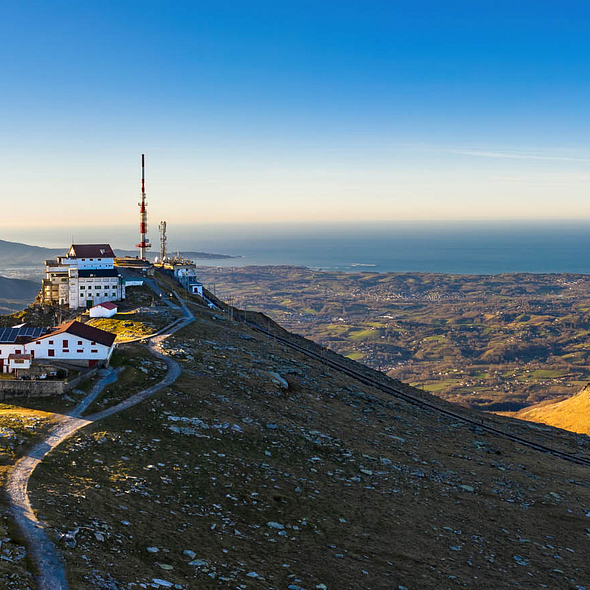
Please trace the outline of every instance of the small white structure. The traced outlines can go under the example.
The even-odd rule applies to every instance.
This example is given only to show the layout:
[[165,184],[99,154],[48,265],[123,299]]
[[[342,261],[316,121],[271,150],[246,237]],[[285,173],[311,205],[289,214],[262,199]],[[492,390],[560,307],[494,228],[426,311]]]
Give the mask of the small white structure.
[[7,367],[7,372],[12,373],[16,371],[18,375],[18,370],[26,370],[30,369],[31,365],[31,354],[10,354],[8,357],[8,365],[3,367],[6,369]]
[[111,302],[103,302],[93,307],[89,310],[89,314],[91,318],[108,318],[112,317],[117,314],[118,310],[118,306]]
[[199,282],[190,282],[188,286],[188,290],[191,294],[195,294],[201,296],[202,298],[203,294],[203,285]]

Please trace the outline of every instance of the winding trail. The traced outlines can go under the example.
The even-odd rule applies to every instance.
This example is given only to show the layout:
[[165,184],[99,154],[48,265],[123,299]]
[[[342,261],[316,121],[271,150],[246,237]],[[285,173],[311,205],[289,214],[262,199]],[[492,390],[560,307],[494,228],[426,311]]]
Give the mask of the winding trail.
[[156,384],[111,407],[83,418],[83,413],[107,385],[116,381],[119,371],[111,368],[104,371],[89,393],[69,415],[62,416],[57,425],[52,428],[43,441],[39,443],[24,457],[17,462],[8,476],[6,489],[11,512],[20,531],[26,540],[29,553],[37,569],[37,586],[39,590],[68,590],[64,563],[55,546],[47,535],[42,524],[37,519],[30,504],[27,488],[30,477],[37,466],[47,454],[80,429],[96,421],[129,408],[143,401],[161,389],[171,385],[181,373],[180,365],[173,359],[162,354],[156,349],[166,338],[194,321],[194,316],[179,296],[175,293],[183,310],[184,318],[175,321],[152,337],[144,337],[140,340],[149,340],[149,349],[152,354],[167,364],[168,370],[164,378]]

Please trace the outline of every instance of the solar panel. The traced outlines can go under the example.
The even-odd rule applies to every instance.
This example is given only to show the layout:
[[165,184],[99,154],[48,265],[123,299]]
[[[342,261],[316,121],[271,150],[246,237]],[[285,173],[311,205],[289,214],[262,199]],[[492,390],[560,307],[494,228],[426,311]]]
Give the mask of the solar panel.
[[16,334],[18,333],[18,329],[10,328],[2,328],[0,332],[0,342],[9,343],[13,343],[16,339]]
[[18,337],[23,337],[31,339],[37,338],[46,332],[46,328],[30,326],[19,328],[0,328],[0,343],[15,343]]

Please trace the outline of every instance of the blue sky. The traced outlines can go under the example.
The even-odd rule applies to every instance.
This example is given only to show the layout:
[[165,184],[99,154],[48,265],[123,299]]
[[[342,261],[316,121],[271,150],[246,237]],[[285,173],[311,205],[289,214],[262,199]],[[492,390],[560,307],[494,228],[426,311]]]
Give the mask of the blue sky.
[[590,182],[590,80],[588,76],[590,4],[579,2],[255,2],[36,2],[0,0],[0,137],[0,182],[5,226],[56,224],[80,226],[98,224],[133,225],[136,217],[140,154],[145,151],[151,219],[194,224],[408,219],[463,219],[590,218],[587,195]]

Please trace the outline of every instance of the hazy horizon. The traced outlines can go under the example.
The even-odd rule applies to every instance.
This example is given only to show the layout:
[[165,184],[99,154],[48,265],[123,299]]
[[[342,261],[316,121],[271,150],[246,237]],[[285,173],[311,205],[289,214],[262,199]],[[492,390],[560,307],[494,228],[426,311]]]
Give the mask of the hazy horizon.
[[[460,220],[415,220],[340,221],[329,223],[320,221],[304,223],[288,222],[273,223],[211,224],[167,224],[168,250],[216,251],[221,254],[241,255],[238,251],[228,251],[222,244],[228,244],[234,248],[241,243],[265,241],[269,243],[278,239],[303,239],[311,238],[332,240],[336,238],[345,239],[349,237],[375,239],[394,233],[407,235],[448,237],[452,238],[460,232],[466,235],[478,235],[481,231],[503,234],[524,232],[524,236],[548,232],[555,235],[571,230],[579,234],[590,234],[590,220],[578,219],[546,220],[527,219],[495,220],[482,219]],[[0,239],[8,241],[52,248],[67,248],[72,243],[110,243],[112,247],[126,250],[133,249],[139,238],[137,224],[128,224],[119,226],[107,225],[73,226],[36,226],[24,228],[0,226]],[[152,252],[157,253],[160,247],[157,223],[149,224],[148,235],[152,244]]]

